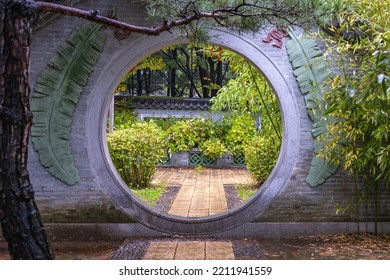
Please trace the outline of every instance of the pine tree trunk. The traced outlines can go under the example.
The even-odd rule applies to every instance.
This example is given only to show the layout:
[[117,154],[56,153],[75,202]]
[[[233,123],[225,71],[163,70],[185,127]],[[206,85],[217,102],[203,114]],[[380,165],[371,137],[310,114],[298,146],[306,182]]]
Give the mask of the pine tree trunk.
[[34,10],[33,1],[19,0],[5,0],[0,3],[0,112],[0,218],[3,234],[9,246],[10,255],[14,259],[49,259],[53,258],[34,198],[34,191],[29,179],[27,168],[27,156],[29,136],[32,120],[29,103],[30,95],[28,71],[29,71],[30,53],[31,22]]

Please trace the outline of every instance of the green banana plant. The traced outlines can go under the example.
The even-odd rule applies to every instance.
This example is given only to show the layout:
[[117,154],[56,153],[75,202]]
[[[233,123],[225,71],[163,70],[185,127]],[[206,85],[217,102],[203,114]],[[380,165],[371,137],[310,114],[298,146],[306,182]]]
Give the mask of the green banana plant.
[[[326,105],[322,99],[322,95],[327,89],[327,80],[331,77],[331,72],[330,68],[324,60],[322,52],[314,40],[306,38],[302,35],[297,36],[290,26],[288,33],[291,39],[287,42],[286,46],[289,59],[292,64],[294,70],[294,74],[298,83],[301,92],[304,97],[309,116],[313,123],[312,135],[315,139],[320,135],[326,132],[326,128],[327,120],[323,117]],[[314,157],[311,163],[311,166],[306,181],[312,188],[320,185],[328,178],[336,172],[338,166],[320,157]],[[314,139],[314,151],[316,155],[322,148],[322,143]]]
[[70,134],[73,114],[75,110],[80,96],[83,91],[104,47],[106,36],[101,25],[93,23],[87,23],[75,29],[67,40],[58,50],[38,77],[33,92],[33,96],[31,104],[31,109],[33,113],[33,125],[31,131],[33,146],[38,153],[42,165],[48,169],[49,173],[65,183],[69,185],[73,185],[80,181],[79,173],[75,165],[70,144]]

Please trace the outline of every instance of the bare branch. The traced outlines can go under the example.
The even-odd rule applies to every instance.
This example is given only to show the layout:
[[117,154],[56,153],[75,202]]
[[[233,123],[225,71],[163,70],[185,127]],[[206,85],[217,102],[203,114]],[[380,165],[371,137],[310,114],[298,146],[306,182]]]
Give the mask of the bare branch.
[[203,18],[209,18],[214,20],[219,26],[229,26],[226,21],[228,16],[245,18],[254,17],[260,18],[271,23],[272,19],[280,19],[291,24],[296,24],[295,20],[301,20],[301,16],[297,11],[295,5],[284,7],[275,8],[275,7],[264,6],[244,1],[242,3],[232,7],[224,7],[218,8],[210,12],[204,12],[198,9],[194,1],[189,1],[184,10],[177,14],[177,19],[168,21],[164,19],[161,25],[157,26],[144,26],[134,25],[127,23],[99,14],[99,11],[88,11],[72,7],[65,6],[53,3],[36,1],[35,3],[36,7],[39,11],[43,11],[57,13],[65,15],[74,16],[105,25],[111,28],[118,30],[126,31],[126,33],[137,33],[156,36],[166,31],[170,32],[174,28],[187,25],[193,22],[197,22]]
[[189,24],[190,22],[199,20],[201,18],[219,18],[220,14],[216,13],[212,13],[196,12],[196,13],[184,16],[183,18],[172,21],[164,21],[163,24],[157,27],[146,27],[129,24],[115,19],[110,18],[105,16],[99,15],[98,11],[87,11],[72,7],[65,6],[57,4],[46,2],[35,2],[36,8],[41,11],[57,13],[65,15],[74,16],[105,25],[114,28],[128,31],[134,33],[139,33],[148,35],[152,35],[156,36],[165,31],[169,31],[173,28]]

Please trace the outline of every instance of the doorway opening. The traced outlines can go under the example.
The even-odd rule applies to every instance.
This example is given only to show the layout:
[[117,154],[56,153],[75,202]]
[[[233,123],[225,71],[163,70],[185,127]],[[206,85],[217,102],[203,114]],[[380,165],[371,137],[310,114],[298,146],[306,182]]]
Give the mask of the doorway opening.
[[122,179],[129,189],[157,211],[188,218],[201,217],[220,214],[239,206],[259,190],[270,174],[277,161],[281,144],[282,130],[281,115],[277,99],[264,76],[247,60],[233,51],[214,45],[181,44],[163,49],[149,56],[135,66],[124,76],[115,92],[109,112],[107,128],[107,141],[111,159]]
[[[107,117],[113,94],[127,73],[147,57],[164,48],[189,43],[174,34],[165,34],[157,38],[143,37],[135,41],[129,41],[104,69],[97,83],[93,85],[92,91],[96,93],[90,104],[89,108],[102,108],[100,112],[96,110],[90,109],[88,113],[87,121],[91,124],[88,128],[90,154],[99,183],[118,206],[123,211],[147,227],[172,234],[193,235],[202,235],[229,230],[253,220],[265,210],[282,189],[288,185],[298,158],[299,150],[299,140],[300,114],[296,99],[296,93],[274,59],[262,50],[262,46],[243,36],[227,31],[215,30],[210,32],[210,39],[209,44],[230,50],[246,59],[264,76],[275,95],[280,108],[282,123],[282,142],[278,159],[271,173],[258,191],[244,203],[220,214],[191,218],[163,213],[149,206],[130,191],[121,178],[111,160],[106,142],[107,136]],[[100,120],[96,126],[94,123],[96,119]],[[290,65],[286,57],[285,65]],[[111,91],[111,95],[103,94]],[[90,148],[99,146],[100,149]]]

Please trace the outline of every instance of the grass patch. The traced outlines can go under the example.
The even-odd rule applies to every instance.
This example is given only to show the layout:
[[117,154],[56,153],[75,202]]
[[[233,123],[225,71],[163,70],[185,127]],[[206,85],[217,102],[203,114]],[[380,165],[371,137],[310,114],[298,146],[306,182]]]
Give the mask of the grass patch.
[[236,190],[237,190],[239,196],[242,200],[244,202],[250,197],[254,195],[255,193],[259,188],[260,187],[256,184],[240,184],[236,186]]
[[143,200],[149,204],[153,206],[156,202],[164,192],[168,185],[164,184],[158,184],[156,185],[151,185],[150,187],[141,189],[133,190],[132,191]]

